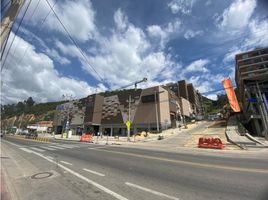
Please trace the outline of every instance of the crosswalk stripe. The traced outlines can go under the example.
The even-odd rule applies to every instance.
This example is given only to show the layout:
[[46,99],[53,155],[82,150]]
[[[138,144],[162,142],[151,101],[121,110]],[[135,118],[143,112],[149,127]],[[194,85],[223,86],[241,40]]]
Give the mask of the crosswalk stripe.
[[44,146],[40,146],[40,148],[48,150],[57,150],[55,149],[50,147]]
[[78,146],[68,145],[58,145],[58,146],[66,148],[73,148]]
[[57,146],[50,146],[48,147],[59,149],[65,149],[65,148]]
[[45,150],[34,147],[29,147],[32,149],[40,152],[44,152]]

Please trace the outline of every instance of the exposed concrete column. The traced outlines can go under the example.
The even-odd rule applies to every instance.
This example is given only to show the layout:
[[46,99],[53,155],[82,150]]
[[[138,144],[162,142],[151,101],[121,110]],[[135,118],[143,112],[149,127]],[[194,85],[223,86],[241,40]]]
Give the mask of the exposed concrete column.
[[111,138],[113,135],[113,127],[111,127],[110,134]]
[[133,129],[134,136],[137,132],[137,128],[138,127],[134,126],[134,131]]
[[99,126],[99,132],[101,136],[102,134],[102,126]]
[[[261,129],[258,119],[253,119],[254,127],[256,130],[258,136],[261,136],[262,135],[261,130]],[[245,84],[245,88],[246,94],[249,98],[252,98],[251,94],[248,92],[248,88]],[[253,111],[254,109],[252,103],[249,103],[250,110]]]
[[260,101],[260,104],[258,104],[259,106],[262,119],[263,129],[264,129],[262,133],[264,137],[265,135],[266,137],[268,130],[268,118],[266,110],[264,103],[264,102],[259,86],[258,82],[256,82],[257,90],[257,96]]

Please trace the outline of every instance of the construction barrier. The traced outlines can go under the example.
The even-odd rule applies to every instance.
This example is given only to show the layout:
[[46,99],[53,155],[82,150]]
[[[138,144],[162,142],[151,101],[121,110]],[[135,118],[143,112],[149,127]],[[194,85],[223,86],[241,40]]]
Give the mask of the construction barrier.
[[219,149],[223,149],[224,147],[224,145],[220,139],[221,138],[208,138],[203,137],[199,138],[199,140],[198,147],[200,148],[204,148]]
[[90,134],[83,134],[82,136],[81,134],[80,141],[81,142],[93,142],[93,136]]

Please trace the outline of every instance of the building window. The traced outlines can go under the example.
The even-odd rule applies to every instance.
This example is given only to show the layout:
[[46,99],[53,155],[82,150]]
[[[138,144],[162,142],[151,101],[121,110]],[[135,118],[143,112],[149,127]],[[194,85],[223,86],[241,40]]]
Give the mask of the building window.
[[[142,103],[156,102],[155,101],[155,95],[153,94],[151,95],[142,96],[141,99]],[[156,99],[158,102],[158,94],[156,94]]]
[[248,54],[244,54],[243,56],[242,54],[242,59],[244,59],[248,58]]

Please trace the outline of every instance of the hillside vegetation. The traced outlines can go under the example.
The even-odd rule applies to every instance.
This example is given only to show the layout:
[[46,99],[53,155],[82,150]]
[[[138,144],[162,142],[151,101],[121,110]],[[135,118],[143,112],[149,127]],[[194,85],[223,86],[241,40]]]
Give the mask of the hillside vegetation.
[[[2,128],[13,126],[25,127],[27,124],[31,124],[35,123],[39,121],[48,121],[53,120],[56,108],[60,104],[64,103],[64,101],[55,102],[39,103],[35,103],[31,96],[28,99],[22,102],[19,102],[16,104],[1,105],[1,124]],[[225,105],[227,104],[227,100],[226,95],[219,95],[216,101],[209,99],[205,97],[202,98],[204,109],[205,107],[205,115],[214,114],[220,112]]]

